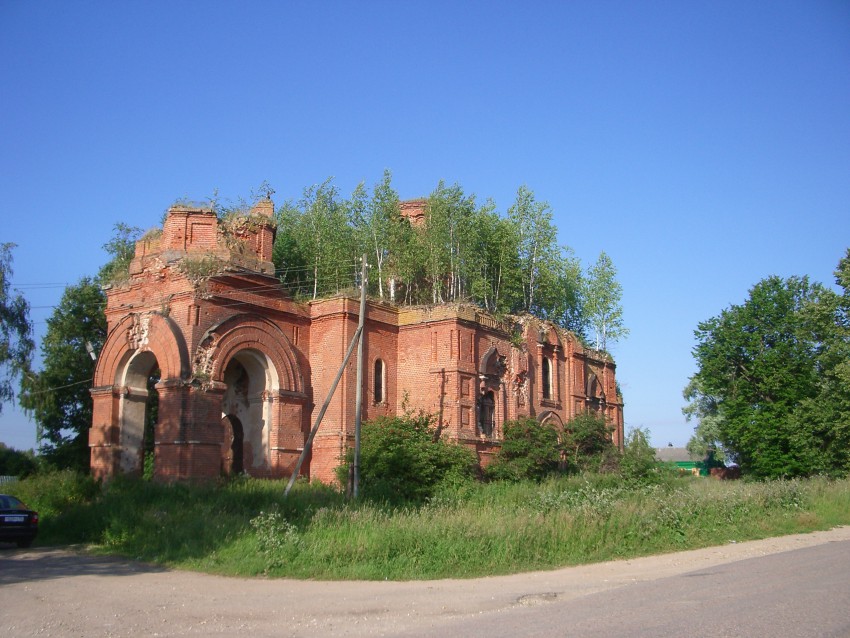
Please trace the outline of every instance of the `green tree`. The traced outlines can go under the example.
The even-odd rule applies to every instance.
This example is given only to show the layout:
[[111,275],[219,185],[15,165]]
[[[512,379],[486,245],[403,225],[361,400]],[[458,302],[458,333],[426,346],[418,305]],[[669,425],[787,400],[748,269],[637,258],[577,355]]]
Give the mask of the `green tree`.
[[524,419],[505,422],[501,446],[494,460],[486,469],[486,474],[489,479],[516,481],[528,479],[539,481],[559,471],[562,455],[558,432],[550,424],[542,424],[531,416]]
[[525,185],[518,189],[515,202],[508,211],[508,218],[515,227],[518,239],[517,249],[520,262],[519,274],[522,291],[521,306],[513,310],[545,315],[548,300],[547,293],[555,285],[560,254],[560,249],[557,243],[557,230],[552,222],[552,212],[548,202],[538,202],[533,192]]
[[654,449],[650,443],[650,434],[648,430],[639,428],[633,428],[627,434],[624,443],[624,451],[620,461],[620,473],[624,478],[640,480],[645,479],[657,471],[657,462]]
[[339,192],[329,177],[325,182],[305,189],[302,199],[296,204],[287,203],[278,213],[279,235],[272,255],[277,268],[283,270],[282,279],[296,288],[296,292],[307,295],[314,299],[324,295],[333,294],[353,285],[357,259],[353,228],[349,223],[347,207],[339,200]]
[[[840,405],[846,401],[848,387],[842,380],[841,361],[835,357],[835,350],[844,348],[837,326],[825,325],[836,320],[839,311],[835,294],[803,277],[770,277],[755,285],[743,305],[733,305],[718,316],[698,324],[694,354],[699,369],[693,379],[702,394],[716,399],[719,437],[727,449],[733,453],[744,471],[760,477],[790,477],[821,473],[847,472],[847,420],[842,421]],[[836,397],[822,395],[825,375],[833,380]],[[818,405],[823,400],[834,403],[827,407]]]
[[0,443],[0,476],[14,476],[19,478],[23,478],[35,473],[38,469],[38,461],[35,457],[32,451],[19,451]]
[[429,197],[426,210],[426,229],[420,236],[424,243],[428,283],[431,289],[431,302],[436,303],[460,301],[466,297],[470,273],[476,258],[471,249],[474,243],[472,236],[476,211],[474,196],[466,196],[459,185],[446,186],[441,180]]
[[508,313],[519,304],[522,297],[518,253],[519,237],[516,226],[500,216],[495,210],[495,204],[489,200],[485,206],[479,209],[475,217],[470,246],[476,258],[470,271],[470,292],[473,299],[484,308],[495,313]]
[[29,305],[21,293],[11,293],[12,261],[12,250],[16,245],[12,243],[1,243],[0,248],[0,413],[4,403],[15,398],[13,382],[22,376],[29,368],[34,344],[32,337],[32,326],[29,320]]
[[815,364],[818,376],[817,396],[802,399],[796,413],[801,429],[812,429],[822,472],[844,474],[850,471],[850,249],[848,249],[835,272],[836,283],[842,291],[838,294],[828,289],[823,290],[814,302],[808,304],[804,310],[808,338],[814,345]]
[[598,467],[599,463],[607,453],[613,452],[615,448],[611,440],[611,433],[613,429],[605,417],[590,411],[586,411],[575,416],[566,426],[563,443],[565,458],[568,462],[571,470],[584,470]]
[[95,365],[85,345],[90,344],[94,352],[99,352],[106,337],[105,297],[98,282],[86,277],[76,285],[67,287],[57,307],[47,322],[47,331],[41,343],[43,368],[39,373],[32,372],[24,377],[21,384],[21,405],[36,420],[41,455],[54,466],[85,471],[89,466],[88,431],[92,422],[92,400],[89,392]]
[[688,385],[683,392],[683,396],[688,403],[682,410],[688,421],[696,418],[697,424],[694,429],[694,433],[687,443],[686,448],[693,457],[698,457],[707,460],[710,466],[723,464],[726,460],[726,453],[720,438],[721,434],[720,427],[722,419],[717,398],[703,392],[696,377],[692,377]]
[[[396,504],[408,502],[421,502],[433,495],[440,484],[446,480],[472,479],[478,462],[470,449],[441,439],[433,424],[433,418],[428,415],[402,417],[381,417],[362,424],[360,470],[361,490],[364,497]],[[344,482],[353,459],[353,451],[349,450],[345,465],[339,469],[340,480]]]
[[135,255],[135,242],[140,237],[142,232],[140,228],[119,222],[114,225],[114,234],[112,239],[102,247],[112,258],[103,266],[98,274],[99,281],[104,284],[120,283],[127,280],[129,276],[129,266]]
[[616,270],[610,257],[603,251],[599,256],[596,263],[590,267],[584,280],[584,309],[588,323],[595,333],[595,349],[605,351],[609,341],[614,341],[627,336],[629,332],[623,322],[623,311],[621,303],[622,295],[622,287],[616,278]]
[[387,261],[396,249],[394,242],[398,235],[392,231],[400,222],[400,209],[398,195],[391,185],[391,173],[387,169],[381,181],[374,186],[371,197],[367,196],[366,190],[362,183],[356,189],[348,203],[349,215],[354,230],[358,253],[367,254],[377,276],[370,278],[373,288],[377,289],[378,297],[383,299],[385,295],[385,275],[393,276],[392,269],[386,274]]
[[573,256],[571,249],[562,248],[555,270],[554,288],[547,293],[548,300],[543,316],[564,328],[582,337],[586,335],[587,321],[584,311],[584,290],[585,286],[580,261]]
[[96,362],[88,352],[87,343],[94,353],[100,352],[106,336],[105,299],[101,285],[125,280],[135,251],[135,243],[141,230],[119,222],[114,228],[113,238],[102,247],[111,258],[100,270],[96,278],[83,278],[78,284],[66,287],[60,302],[47,322],[47,331],[41,345],[43,368],[40,372],[30,371],[21,379],[21,405],[36,421],[41,455],[54,466],[86,470],[90,467],[87,434],[92,421],[92,400],[89,392]]

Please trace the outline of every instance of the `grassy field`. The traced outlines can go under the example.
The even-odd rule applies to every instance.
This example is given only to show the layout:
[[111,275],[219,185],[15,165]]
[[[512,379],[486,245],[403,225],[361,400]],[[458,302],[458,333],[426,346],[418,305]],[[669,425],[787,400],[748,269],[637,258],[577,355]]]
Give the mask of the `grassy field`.
[[511,573],[688,549],[850,524],[850,480],[830,481],[825,479],[761,482],[726,482],[688,477],[625,485],[613,476],[589,475],[557,479],[542,483],[470,483],[447,487],[423,506],[391,508],[368,502],[351,503],[327,486],[298,484],[287,499],[283,499],[284,482],[241,479],[215,485],[160,485],[142,481],[116,480],[103,488],[72,473],[55,473],[15,483],[13,492],[41,512],[40,545],[85,544],[98,551],[179,568],[231,575],[334,579],[426,579]]

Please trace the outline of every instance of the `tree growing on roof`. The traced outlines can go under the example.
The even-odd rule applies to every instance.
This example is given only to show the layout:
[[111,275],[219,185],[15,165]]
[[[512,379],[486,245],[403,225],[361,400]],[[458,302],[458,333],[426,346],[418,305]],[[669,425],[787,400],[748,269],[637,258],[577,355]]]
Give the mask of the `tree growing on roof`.
[[629,331],[625,326],[623,321],[622,294],[622,287],[616,278],[616,270],[610,257],[603,251],[599,256],[595,264],[588,269],[584,282],[584,308],[589,326],[593,329],[595,336],[595,350],[600,351],[607,351],[608,343],[628,336]]

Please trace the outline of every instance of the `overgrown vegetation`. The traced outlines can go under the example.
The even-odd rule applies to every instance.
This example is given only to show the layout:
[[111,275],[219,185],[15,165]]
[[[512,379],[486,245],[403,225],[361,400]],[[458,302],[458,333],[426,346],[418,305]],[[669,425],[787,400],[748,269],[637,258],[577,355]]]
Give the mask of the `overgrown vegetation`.
[[22,478],[35,473],[39,467],[39,462],[32,451],[20,451],[0,443],[0,476],[12,476]]
[[553,475],[589,472],[619,475],[626,479],[645,479],[660,472],[653,449],[649,444],[648,433],[639,429],[631,431],[625,441],[623,454],[611,441],[612,428],[604,417],[589,411],[576,416],[564,427],[557,427],[552,424],[542,424],[532,417],[505,423],[501,446],[494,460],[485,470],[485,476],[491,480],[519,481],[524,480],[540,481]]
[[413,224],[402,213],[402,204],[392,185],[389,171],[370,191],[361,183],[346,200],[330,179],[305,189],[300,200],[285,202],[278,211],[278,229],[273,258],[282,280],[296,296],[315,298],[338,293],[355,283],[360,256],[365,254],[373,269],[368,281],[370,295],[402,304],[474,303],[496,315],[529,313],[584,336],[587,330],[594,331],[597,350],[605,350],[606,343],[626,336],[621,307],[622,291],[611,259],[602,252],[595,264],[584,270],[570,248],[558,244],[552,208],[525,185],[518,188],[514,202],[501,214],[492,200],[481,203],[458,184],[449,185],[441,181],[421,204],[421,214]]
[[724,482],[689,477],[625,483],[617,475],[583,474],[548,479],[540,483],[525,481],[442,485],[423,504],[391,507],[368,500],[353,503],[328,486],[298,484],[287,499],[282,498],[284,482],[241,478],[217,485],[163,485],[119,478],[102,488],[89,479],[67,472],[24,479],[16,484],[16,493],[41,512],[41,532],[37,544],[84,543],[95,551],[113,553],[169,566],[231,575],[339,579],[421,579],[509,573],[707,546],[789,533],[810,531],[850,523],[850,481],[821,478],[759,482]]
[[[434,426],[432,416],[421,414],[417,416],[395,417],[383,417],[363,424],[361,434],[361,458],[360,465],[361,493],[365,498],[394,505],[415,504],[423,502],[434,495],[441,485],[467,481],[473,478],[477,469],[477,460],[475,454],[467,448],[444,440]],[[353,458],[353,452],[349,451],[346,461],[338,470],[339,482],[345,486]]]

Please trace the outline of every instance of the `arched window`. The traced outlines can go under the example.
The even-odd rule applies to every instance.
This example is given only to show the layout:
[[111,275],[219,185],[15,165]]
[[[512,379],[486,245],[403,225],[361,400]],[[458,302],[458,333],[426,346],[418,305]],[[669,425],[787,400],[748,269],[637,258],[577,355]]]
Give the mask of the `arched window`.
[[542,397],[544,400],[548,400],[552,398],[552,383],[551,364],[548,358],[544,356],[541,363],[542,381]]
[[376,359],[374,363],[373,389],[374,403],[383,403],[385,400],[385,367],[384,362],[380,359]]

